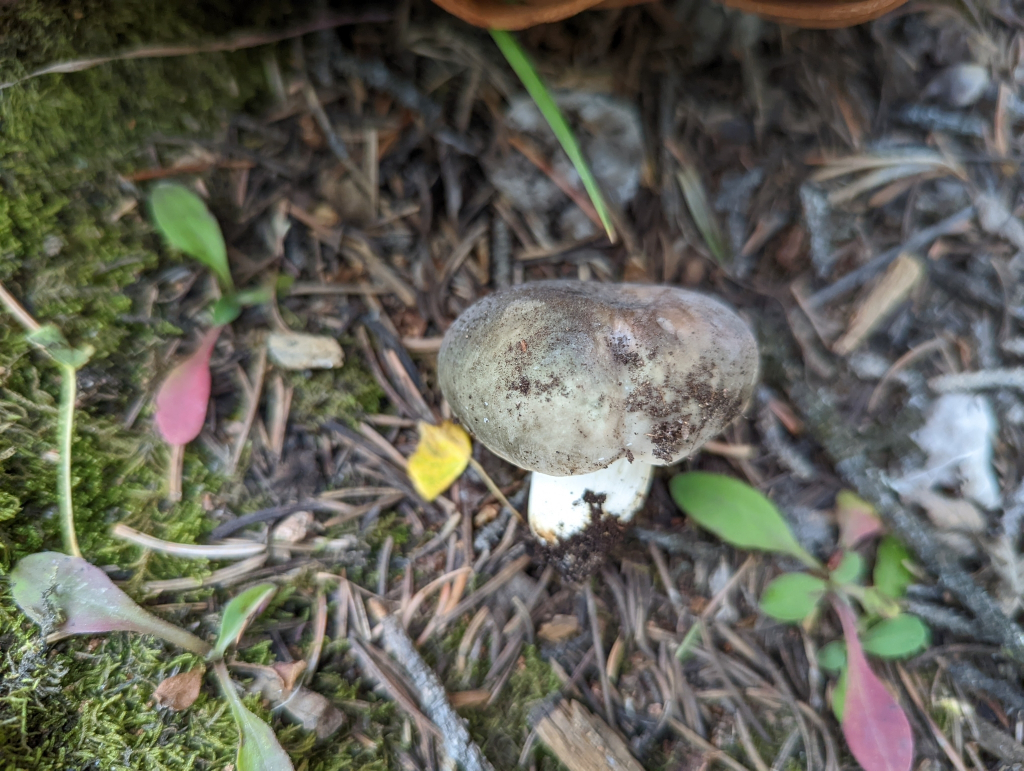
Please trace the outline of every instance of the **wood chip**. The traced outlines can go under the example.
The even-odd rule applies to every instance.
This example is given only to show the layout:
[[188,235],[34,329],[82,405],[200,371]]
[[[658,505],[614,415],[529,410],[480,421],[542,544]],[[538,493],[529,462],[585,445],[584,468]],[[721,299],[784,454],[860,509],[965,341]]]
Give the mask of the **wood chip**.
[[490,691],[486,689],[476,689],[478,690],[457,691],[449,693],[449,700],[453,708],[457,709],[479,707],[484,706],[490,698]]
[[340,367],[344,360],[343,352],[339,343],[333,337],[290,332],[269,334],[267,340],[268,356],[274,364],[288,370],[329,369]]
[[575,636],[580,632],[580,625],[576,616],[572,615],[557,614],[551,620],[540,625],[537,632],[537,636],[542,640],[546,642],[560,642]]
[[933,525],[941,531],[954,531],[977,535],[984,533],[987,527],[985,519],[979,510],[968,500],[951,498],[928,489],[917,489],[903,496],[903,499],[916,503],[925,509]]
[[607,724],[576,701],[562,702],[534,723],[538,737],[570,771],[642,771],[642,767],[630,753],[626,744]]
[[305,660],[287,662],[276,662],[271,665],[274,670],[281,679],[284,691],[290,693],[295,687],[300,676],[305,672],[307,665]]
[[282,544],[292,544],[304,541],[316,521],[311,511],[301,510],[288,515],[273,528],[271,540]]
[[904,253],[899,255],[879,281],[858,306],[853,314],[846,332],[833,346],[833,350],[837,355],[846,356],[858,347],[889,315],[900,304],[904,301],[924,275],[925,269],[920,260],[908,254]]

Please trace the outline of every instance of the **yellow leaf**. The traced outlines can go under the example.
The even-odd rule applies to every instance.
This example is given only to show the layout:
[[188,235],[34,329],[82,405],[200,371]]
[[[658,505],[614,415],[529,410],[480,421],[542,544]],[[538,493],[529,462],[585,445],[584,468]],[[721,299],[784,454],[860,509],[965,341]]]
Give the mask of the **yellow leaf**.
[[415,452],[408,459],[407,472],[418,494],[428,501],[432,501],[454,483],[464,471],[470,459],[472,447],[468,434],[458,425],[445,421],[439,427],[423,422],[419,422],[420,441]]

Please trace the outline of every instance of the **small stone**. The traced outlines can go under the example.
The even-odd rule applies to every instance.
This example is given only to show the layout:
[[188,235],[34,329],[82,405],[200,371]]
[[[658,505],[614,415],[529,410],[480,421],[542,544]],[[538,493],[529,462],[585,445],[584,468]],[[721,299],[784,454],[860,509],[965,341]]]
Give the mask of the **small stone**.
[[62,236],[52,234],[45,237],[43,244],[43,252],[49,257],[55,257],[61,252],[65,244]]
[[267,341],[269,358],[275,364],[287,370],[326,369],[340,367],[344,360],[343,352],[339,343],[333,337],[287,332],[269,334]]
[[313,513],[304,510],[292,513],[273,528],[271,541],[277,543],[293,544],[303,541],[307,536],[314,521]]

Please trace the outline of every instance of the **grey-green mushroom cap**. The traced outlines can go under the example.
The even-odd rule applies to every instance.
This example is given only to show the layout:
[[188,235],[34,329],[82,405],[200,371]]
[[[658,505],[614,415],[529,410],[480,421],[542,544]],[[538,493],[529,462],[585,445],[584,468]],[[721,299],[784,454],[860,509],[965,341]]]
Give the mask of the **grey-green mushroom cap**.
[[620,458],[665,466],[689,456],[736,418],[750,398],[758,373],[757,343],[745,322],[721,302],[703,294],[667,286],[543,280],[491,294],[468,308],[446,332],[439,355],[439,384],[455,416],[493,452],[520,467],[554,476],[580,475],[603,469]]

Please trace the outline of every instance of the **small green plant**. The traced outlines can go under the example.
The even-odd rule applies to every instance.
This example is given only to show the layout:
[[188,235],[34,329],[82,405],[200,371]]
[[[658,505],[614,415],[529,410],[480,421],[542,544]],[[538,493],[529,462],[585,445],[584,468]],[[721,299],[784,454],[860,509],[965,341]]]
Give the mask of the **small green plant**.
[[81,557],[74,521],[72,492],[73,486],[71,453],[74,436],[74,418],[77,393],[77,373],[92,357],[94,350],[89,344],[76,348],[70,345],[60,330],[53,324],[40,325],[0,283],[0,302],[25,329],[27,341],[47,354],[61,369],[61,396],[59,404],[57,426],[59,463],[57,476],[58,486],[57,494],[61,521],[61,528],[64,547],[67,553],[77,557]]
[[236,290],[229,268],[226,245],[218,222],[198,195],[182,185],[173,183],[162,183],[155,186],[150,195],[150,211],[155,225],[169,246],[192,257],[210,269],[217,279],[222,296],[211,308],[211,326],[218,327],[231,323],[239,316],[243,308],[268,302],[271,298],[271,290],[265,287]]
[[266,607],[276,590],[272,583],[254,586],[232,599],[225,608],[217,641],[213,646],[195,635],[148,613],[116,586],[104,572],[83,559],[54,552],[40,552],[21,559],[10,575],[12,597],[23,612],[37,624],[49,640],[83,634],[103,634],[119,630],[152,635],[205,658],[211,664],[221,691],[239,727],[239,746],[235,766],[238,771],[293,771],[292,763],[268,725],[245,708],[230,678],[224,656],[227,650],[236,644],[246,628]]
[[181,475],[184,447],[199,435],[205,420],[211,388],[209,362],[221,330],[239,316],[243,307],[262,304],[272,299],[271,290],[265,287],[237,291],[229,268],[226,245],[218,222],[198,195],[182,185],[170,183],[162,183],[155,186],[150,195],[150,209],[154,224],[172,248],[191,256],[210,269],[217,279],[222,295],[210,309],[210,328],[204,335],[197,349],[165,378],[156,396],[155,423],[162,437],[171,449],[168,479],[168,499],[179,500],[181,493]]
[[837,498],[837,512],[841,525],[839,549],[825,565],[800,546],[778,509],[767,497],[737,479],[712,473],[692,472],[674,476],[669,485],[674,502],[698,524],[734,546],[783,554],[798,559],[808,571],[783,573],[766,585],[759,603],[763,613],[781,621],[814,625],[826,602],[832,606],[842,625],[844,640],[828,643],[819,653],[819,666],[838,675],[831,702],[851,752],[866,771],[909,771],[913,761],[913,738],[908,719],[892,695],[867,664],[866,654],[883,659],[899,659],[908,657],[929,646],[929,629],[919,618],[901,612],[899,602],[911,580],[906,549],[891,536],[884,537],[876,551],[871,585],[865,585],[866,563],[856,547],[881,534],[882,525],[871,505],[846,490]]

